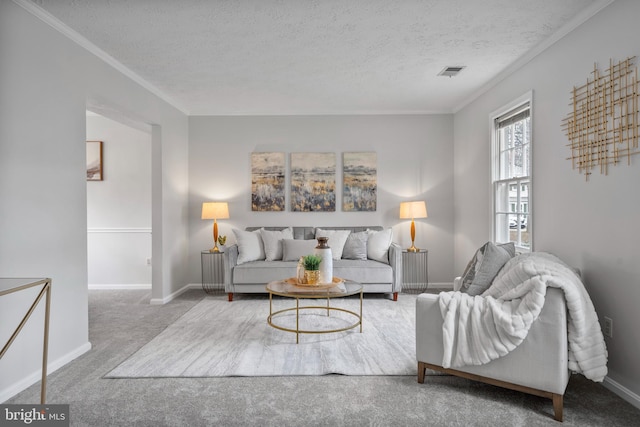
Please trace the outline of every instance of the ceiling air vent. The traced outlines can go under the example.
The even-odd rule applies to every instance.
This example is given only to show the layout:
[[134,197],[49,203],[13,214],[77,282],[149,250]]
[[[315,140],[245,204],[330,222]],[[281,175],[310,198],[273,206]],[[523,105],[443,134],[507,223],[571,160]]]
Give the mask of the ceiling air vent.
[[448,66],[443,69],[439,74],[438,72],[438,76],[446,76],[451,77],[455,76],[459,74],[461,70],[465,68],[465,66]]

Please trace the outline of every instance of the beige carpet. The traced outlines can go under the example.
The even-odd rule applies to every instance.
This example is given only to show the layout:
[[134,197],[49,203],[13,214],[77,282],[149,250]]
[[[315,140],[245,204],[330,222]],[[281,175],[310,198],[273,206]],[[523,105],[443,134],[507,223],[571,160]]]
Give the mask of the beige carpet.
[[[224,296],[208,296],[105,376],[107,378],[264,376],[295,376],[332,374],[353,375],[416,375],[415,342],[415,295],[402,295],[397,303],[377,295],[366,295],[363,304],[363,332],[357,327],[348,331],[328,334],[300,334],[300,344],[295,344],[295,334],[273,328],[266,323],[269,310],[269,302],[267,296],[242,296],[230,304]],[[354,323],[357,318],[334,310],[328,318],[325,310],[302,310],[300,318],[300,329],[330,328],[337,329]],[[354,297],[331,299],[332,306],[359,311],[359,299]],[[295,327],[295,313],[291,312],[274,319],[277,324],[288,327]],[[294,300],[285,298],[274,299],[274,310],[295,306]],[[318,301],[304,300],[300,305],[318,305]]]

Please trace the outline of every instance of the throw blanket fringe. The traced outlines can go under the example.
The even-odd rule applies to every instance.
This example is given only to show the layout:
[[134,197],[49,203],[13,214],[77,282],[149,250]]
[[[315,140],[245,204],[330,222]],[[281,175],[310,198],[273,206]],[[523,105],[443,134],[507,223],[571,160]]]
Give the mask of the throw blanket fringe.
[[556,257],[548,253],[535,252],[517,256],[508,261],[495,278],[491,287],[480,296],[472,296],[459,292],[444,292],[440,294],[439,303],[443,319],[443,340],[444,352],[442,366],[446,368],[485,364],[511,352],[525,339],[532,324],[538,317],[544,304],[547,287],[554,287],[563,290],[568,310],[568,323],[567,328],[569,354],[568,365],[571,370],[582,374],[594,381],[602,381],[607,373],[607,350],[595,310],[581,280],[569,267]]

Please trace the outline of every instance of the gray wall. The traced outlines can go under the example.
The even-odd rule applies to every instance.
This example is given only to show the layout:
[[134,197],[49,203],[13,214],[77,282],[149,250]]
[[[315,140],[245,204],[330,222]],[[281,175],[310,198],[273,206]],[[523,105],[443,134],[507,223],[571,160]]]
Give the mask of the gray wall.
[[[410,246],[410,221],[399,219],[399,205],[401,201],[418,199],[427,201],[428,218],[416,221],[416,246],[429,249],[429,282],[451,283],[453,276],[453,135],[452,131],[453,119],[451,115],[387,115],[381,116],[302,116],[256,117],[189,117],[189,171],[190,193],[189,201],[190,239],[189,279],[191,283],[200,283],[200,251],[212,247],[211,222],[200,219],[202,201],[229,201],[230,219],[218,221],[220,233],[228,236],[228,243],[234,242],[232,228],[262,225],[284,226],[289,225],[327,226],[336,225],[380,225],[393,228],[395,241],[406,247]],[[313,213],[291,212],[289,205],[286,212],[251,212],[250,152],[275,151],[287,153],[287,166],[290,152],[335,152],[337,160],[337,203],[336,212]],[[377,153],[378,165],[378,210],[374,212],[341,212],[342,153],[349,151],[373,151]]]
[[456,207],[455,266],[459,272],[480,245],[491,238],[490,113],[530,90],[533,90],[533,182],[534,244],[536,250],[552,252],[583,272],[586,285],[600,318],[607,316],[613,319],[614,336],[606,339],[609,352],[609,385],[624,395],[625,391],[620,385],[635,394],[636,404],[640,390],[640,371],[637,364],[640,351],[640,315],[638,309],[640,298],[640,247],[638,243],[638,213],[640,209],[640,193],[637,188],[640,177],[640,157],[633,158],[631,166],[623,165],[610,168],[609,175],[592,174],[588,183],[576,170],[572,170],[566,138],[561,128],[561,121],[570,111],[570,92],[573,86],[583,84],[592,71],[596,61],[602,69],[608,66],[610,57],[617,61],[632,56],[640,56],[638,17],[640,13],[640,1],[618,0],[598,14],[455,115],[455,203]]
[[88,115],[86,126],[87,140],[103,141],[103,181],[87,181],[88,273],[88,286],[114,287],[151,286],[151,266],[146,262],[151,256],[151,129],[145,132],[101,116]]
[[[61,366],[89,349],[87,302],[87,208],[85,142],[87,103],[121,111],[141,122],[154,125],[153,206],[160,216],[154,217],[153,229],[160,237],[154,240],[154,268],[158,267],[156,298],[160,299],[184,285],[187,259],[187,117],[13,2],[0,1],[0,162],[0,277],[49,277],[53,278],[49,358],[51,370]],[[12,347],[0,362],[0,402],[39,380],[42,339],[42,323],[38,313],[27,325]],[[0,298],[0,336],[8,337],[16,324],[16,319],[29,303],[27,293]]]

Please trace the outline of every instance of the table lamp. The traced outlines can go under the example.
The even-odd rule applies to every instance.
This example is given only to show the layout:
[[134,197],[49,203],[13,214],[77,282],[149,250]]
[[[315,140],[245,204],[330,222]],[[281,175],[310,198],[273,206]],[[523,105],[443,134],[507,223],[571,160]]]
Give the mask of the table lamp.
[[218,234],[217,219],[229,219],[228,203],[224,202],[206,202],[202,204],[202,213],[201,217],[203,220],[208,219],[214,219],[213,227],[213,231],[214,247],[210,249],[210,252],[219,252],[219,249],[217,245],[218,238]]
[[406,250],[409,252],[419,252],[420,250],[414,246],[415,234],[415,227],[414,218],[427,218],[427,214],[426,203],[423,201],[412,201],[410,202],[401,202],[400,207],[400,219],[407,219],[411,218],[411,247]]

